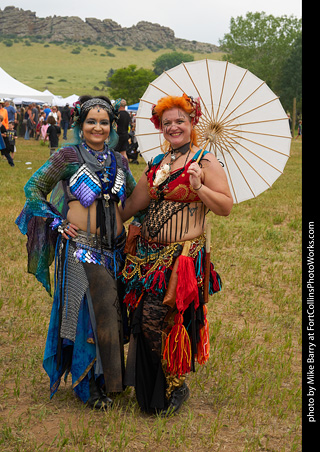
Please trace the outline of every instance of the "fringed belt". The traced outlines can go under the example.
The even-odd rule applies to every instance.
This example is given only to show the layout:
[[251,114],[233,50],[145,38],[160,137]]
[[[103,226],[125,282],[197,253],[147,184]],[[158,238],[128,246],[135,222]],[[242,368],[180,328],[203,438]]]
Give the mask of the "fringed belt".
[[75,243],[74,257],[77,262],[98,264],[103,266],[114,274],[114,277],[116,277],[122,266],[124,259],[123,249],[124,249],[126,238],[125,228],[122,232],[115,240],[114,247],[112,250],[107,245],[106,241],[95,234],[90,233],[80,230],[77,231],[77,236],[74,238],[70,238],[71,242]]
[[[147,277],[150,273],[154,272],[158,266],[167,268],[171,267],[176,257],[180,255],[184,245],[188,242],[190,243],[190,247],[188,255],[194,259],[205,244],[205,234],[201,234],[200,236],[189,241],[185,242],[175,242],[167,245],[156,242],[151,242],[141,237],[138,238],[137,245],[137,252],[135,256],[128,254],[127,253],[125,266],[123,271],[123,275],[126,280],[129,280],[138,274],[139,278],[143,277]],[[142,268],[147,264],[149,264],[146,273]]]

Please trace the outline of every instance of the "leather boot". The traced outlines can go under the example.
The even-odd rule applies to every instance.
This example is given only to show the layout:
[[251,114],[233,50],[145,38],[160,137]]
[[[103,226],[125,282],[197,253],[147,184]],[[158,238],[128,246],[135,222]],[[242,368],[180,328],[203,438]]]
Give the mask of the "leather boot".
[[108,398],[104,392],[99,388],[96,382],[94,377],[90,377],[89,384],[90,396],[87,403],[91,407],[95,409],[102,409],[100,408],[106,409],[111,406],[113,402],[112,399]]
[[161,417],[166,417],[176,413],[181,407],[184,401],[185,402],[189,397],[189,389],[186,384],[185,381],[180,388],[176,389],[173,391],[169,400],[169,404],[167,409],[161,411]]

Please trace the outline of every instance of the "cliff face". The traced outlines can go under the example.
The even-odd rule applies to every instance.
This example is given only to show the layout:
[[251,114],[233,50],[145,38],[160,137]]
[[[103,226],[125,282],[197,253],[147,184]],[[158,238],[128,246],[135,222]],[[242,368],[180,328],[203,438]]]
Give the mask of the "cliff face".
[[79,43],[100,43],[112,45],[124,46],[158,48],[170,46],[175,46],[185,50],[204,52],[215,52],[220,50],[216,45],[175,38],[174,32],[170,28],[162,26],[158,24],[142,21],[133,26],[128,28],[122,27],[117,23],[110,19],[101,20],[94,18],[86,18],[84,21],[78,17],[72,16],[67,17],[57,16],[42,18],[36,17],[36,13],[11,6],[7,6],[4,10],[0,10],[0,35],[5,36],[29,37],[34,36],[45,39],[48,41],[57,41],[62,42],[67,40]]

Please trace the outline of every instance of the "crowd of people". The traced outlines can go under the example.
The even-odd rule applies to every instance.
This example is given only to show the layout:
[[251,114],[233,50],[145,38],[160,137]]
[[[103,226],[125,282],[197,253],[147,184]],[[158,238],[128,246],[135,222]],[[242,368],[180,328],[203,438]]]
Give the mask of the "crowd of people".
[[[4,127],[8,132],[9,128],[9,123],[12,123],[17,137],[21,137],[28,141],[31,138],[50,144],[49,145],[51,155],[59,148],[59,142],[61,135],[63,140],[67,140],[68,131],[71,127],[73,122],[74,108],[67,103],[64,107],[50,106],[47,104],[39,105],[35,103],[31,103],[25,106],[21,105],[17,107],[11,102],[0,99],[0,117],[2,114],[2,126],[3,134],[5,134]],[[135,122],[133,113],[126,110],[126,101],[123,99],[119,99],[113,104],[118,113],[116,124],[119,139],[116,150],[126,157],[132,163],[138,164],[138,145],[135,136]],[[11,152],[7,153],[3,143],[2,155],[10,159],[14,157]],[[6,145],[5,135],[3,137]],[[12,165],[11,159],[10,164]]]

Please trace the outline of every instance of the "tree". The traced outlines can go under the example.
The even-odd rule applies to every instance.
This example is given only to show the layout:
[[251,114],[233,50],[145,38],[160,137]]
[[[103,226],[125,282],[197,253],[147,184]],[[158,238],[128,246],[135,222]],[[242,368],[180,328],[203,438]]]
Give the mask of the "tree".
[[271,89],[276,90],[279,85],[279,81],[282,76],[282,72],[283,63],[287,58],[295,41],[301,33],[302,25],[301,20],[292,16],[287,16],[275,17],[264,12],[258,12],[254,13],[248,12],[245,17],[240,16],[236,18],[231,18],[230,25],[230,32],[226,34],[220,42],[223,51],[228,53],[224,58],[235,64],[245,68],[263,80],[269,85]]
[[193,55],[185,53],[179,52],[173,51],[175,52],[166,53],[160,56],[153,62],[154,72],[157,75],[161,75],[163,71],[168,70],[182,63],[183,62],[187,62],[194,61],[194,59]]
[[285,109],[290,111],[292,108],[292,99],[296,97],[297,106],[298,110],[301,110],[302,94],[302,32],[296,40],[292,47],[291,52],[288,56],[284,62],[282,66],[282,76],[279,81],[279,85],[277,88],[278,93]]
[[108,78],[109,86],[109,92],[112,98],[116,99],[119,98],[124,98],[129,105],[138,102],[147,88],[150,82],[156,77],[152,70],[142,68],[138,69],[136,65],[129,65],[128,67],[115,70],[112,76]]

